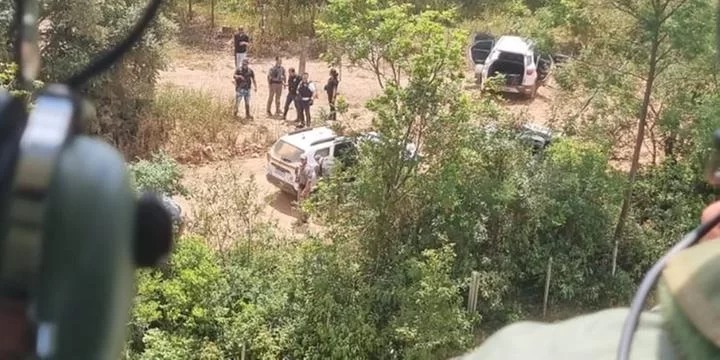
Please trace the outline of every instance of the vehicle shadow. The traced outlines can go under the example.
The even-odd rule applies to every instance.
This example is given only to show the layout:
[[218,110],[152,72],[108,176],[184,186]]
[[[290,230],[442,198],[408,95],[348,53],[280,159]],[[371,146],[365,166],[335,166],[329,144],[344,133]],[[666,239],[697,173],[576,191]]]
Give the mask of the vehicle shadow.
[[551,100],[544,95],[538,92],[533,100],[528,98],[521,94],[513,93],[503,93],[503,99],[510,105],[528,105],[536,101],[549,102],[547,101]]
[[293,208],[291,204],[295,199],[294,197],[282,191],[278,191],[273,194],[268,195],[265,199],[266,203],[275,210],[283,214],[297,219],[299,216],[298,212]]

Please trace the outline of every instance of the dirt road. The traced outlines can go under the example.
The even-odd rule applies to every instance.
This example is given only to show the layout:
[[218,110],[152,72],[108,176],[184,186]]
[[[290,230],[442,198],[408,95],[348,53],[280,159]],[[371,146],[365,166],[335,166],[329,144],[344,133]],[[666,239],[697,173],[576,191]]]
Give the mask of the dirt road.
[[[290,205],[292,198],[288,195],[281,192],[265,180],[265,167],[266,161],[264,157],[245,159],[235,159],[202,166],[184,168],[184,176],[183,185],[187,187],[191,194],[200,189],[208,186],[207,180],[217,175],[224,179],[233,178],[222,173],[232,173],[236,175],[244,182],[253,177],[257,189],[256,200],[262,204],[264,220],[268,220],[277,223],[278,228],[291,235],[306,233],[308,230],[317,232],[321,228],[313,224],[298,227],[295,223],[297,219],[298,214]],[[179,205],[183,208],[184,213],[192,219],[195,205],[189,198],[178,198]]]

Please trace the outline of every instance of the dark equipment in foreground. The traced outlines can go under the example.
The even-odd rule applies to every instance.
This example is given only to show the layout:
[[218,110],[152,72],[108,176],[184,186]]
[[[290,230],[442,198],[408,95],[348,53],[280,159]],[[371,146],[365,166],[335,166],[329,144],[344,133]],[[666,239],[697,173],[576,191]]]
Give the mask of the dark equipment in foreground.
[[[32,111],[28,114],[25,100],[0,92],[0,241],[0,359],[39,359],[78,360],[117,359],[122,349],[129,310],[134,294],[134,270],[159,264],[169,253],[172,241],[171,219],[160,199],[153,194],[143,194],[139,199],[131,185],[125,161],[116,150],[104,142],[82,135],[85,121],[95,113],[76,91],[90,78],[107,69],[136,43],[158,10],[161,0],[153,0],[140,20],[125,40],[65,82],[48,86],[34,97]],[[40,67],[37,25],[39,5],[37,0],[18,0],[16,6],[16,23],[18,39],[14,47],[19,67],[17,83],[29,89]]]

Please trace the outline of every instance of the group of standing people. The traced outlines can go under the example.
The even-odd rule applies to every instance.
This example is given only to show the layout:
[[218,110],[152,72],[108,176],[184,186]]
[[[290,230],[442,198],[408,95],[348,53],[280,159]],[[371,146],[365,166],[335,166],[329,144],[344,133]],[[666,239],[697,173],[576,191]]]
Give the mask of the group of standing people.
[[[313,100],[319,97],[314,83],[309,80],[309,74],[305,72],[299,76],[291,66],[286,73],[280,57],[276,57],[274,66],[269,69],[267,77],[269,92],[266,109],[268,117],[278,116],[287,121],[287,116],[291,103],[294,107],[297,115],[295,121],[298,128],[311,126],[311,108],[313,104]],[[236,69],[233,77],[236,91],[234,116],[238,115],[240,103],[244,103],[245,119],[253,119],[250,110],[250,98],[251,90],[258,91],[254,72],[249,66],[247,54],[251,41],[241,26],[233,38]],[[336,104],[339,82],[339,74],[335,69],[331,69],[329,78],[324,88],[327,95],[330,109],[329,120],[337,120]],[[283,88],[288,88],[281,116],[281,101]],[[271,112],[273,103],[275,104],[275,114]]]

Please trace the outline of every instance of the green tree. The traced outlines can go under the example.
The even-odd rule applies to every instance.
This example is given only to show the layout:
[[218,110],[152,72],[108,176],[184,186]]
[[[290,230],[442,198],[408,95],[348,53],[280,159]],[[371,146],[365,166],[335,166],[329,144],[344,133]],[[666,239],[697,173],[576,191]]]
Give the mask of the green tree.
[[[125,2],[73,0],[69,1],[47,1],[43,3],[40,22],[44,24],[42,56],[43,61],[42,80],[49,82],[62,81],[80,70],[99,54],[113,46],[126,36],[131,27],[139,18],[146,5],[146,1],[136,0]],[[173,32],[174,26],[161,12],[139,44],[109,71],[92,80],[82,89],[95,103],[98,110],[98,121],[90,126],[92,132],[104,136],[122,149],[131,148],[138,129],[138,121],[141,113],[152,101],[159,71],[164,68],[166,59],[162,48]]]
[[[440,24],[449,24],[453,18],[453,12],[423,11],[416,15],[411,4],[402,2],[377,0],[370,1],[358,0],[330,0],[321,18],[316,25],[319,38],[326,44],[328,50],[324,55],[324,59],[333,64],[339,64],[345,56],[352,65],[373,71],[380,86],[384,87],[390,82],[399,83],[402,76],[410,71],[412,55],[429,49],[427,40],[421,38],[427,33],[421,30],[431,21]],[[448,33],[446,37],[434,37],[437,41],[444,41],[453,36]]]
[[[142,272],[138,280],[139,284],[131,323],[127,359],[146,359],[163,354],[161,358],[167,359],[190,358],[200,358],[221,337],[223,320],[228,316],[224,298],[228,292],[228,284],[218,263],[216,255],[198,238],[189,237],[181,239],[174,251],[170,263],[163,269],[158,271]],[[225,357],[218,356],[213,359],[220,359]]]
[[[641,59],[647,64],[642,76],[644,87],[641,104],[638,113],[637,133],[626,187],[622,205],[614,235],[615,247],[613,255],[613,275],[615,271],[618,244],[622,235],[632,200],[632,191],[637,173],[640,166],[640,158],[656,80],[679,57],[688,57],[687,51],[697,50],[691,46],[698,46],[695,42],[687,41],[687,27],[696,31],[703,28],[697,18],[699,14],[713,10],[708,0],[654,0],[639,3],[628,1],[622,1],[613,3],[616,9],[630,17],[635,21],[631,28],[636,40],[629,42],[635,56],[631,56],[629,49],[626,53],[630,59],[637,60]],[[638,48],[644,50],[638,52]]]

